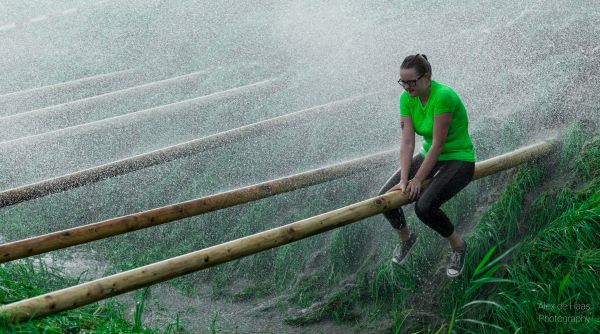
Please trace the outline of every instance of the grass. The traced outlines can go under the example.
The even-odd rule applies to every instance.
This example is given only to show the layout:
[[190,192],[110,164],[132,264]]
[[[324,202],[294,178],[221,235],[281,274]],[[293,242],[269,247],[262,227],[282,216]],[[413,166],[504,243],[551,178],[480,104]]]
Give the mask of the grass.
[[[232,263],[210,269],[202,276],[213,284],[213,298],[228,297],[227,287],[237,278],[246,276],[253,283],[230,297],[245,300],[280,293],[289,293],[291,306],[305,308],[322,301],[324,306],[307,317],[290,320],[290,323],[303,323],[326,319],[354,324],[356,317],[352,310],[358,307],[368,309],[372,320],[388,316],[394,319],[393,327],[399,330],[411,314],[404,304],[416,286],[411,272],[399,270],[389,264],[387,256],[380,254],[365,254],[368,244],[376,253],[388,248],[389,237],[376,235],[386,227],[373,229],[373,220],[352,225],[328,234],[281,247]],[[275,211],[289,215],[291,221],[306,218],[328,206],[335,207],[341,201],[350,203],[360,196],[360,189],[353,195],[347,192],[335,193],[349,185],[346,181],[314,187],[298,192],[247,205],[168,226],[152,233],[170,248],[156,247],[126,263],[125,269],[137,266],[171,254],[180,254],[196,247],[218,242],[219,238],[230,239],[265,229],[274,222],[268,218]],[[511,243],[501,244],[504,239],[514,239],[519,231],[514,223],[523,215],[523,198],[544,175],[544,171],[537,165],[528,165],[518,170],[495,204],[490,207],[470,239],[473,251],[473,263],[485,258],[490,248],[508,248]],[[472,267],[466,271],[470,274],[476,273],[459,291],[470,291],[466,296],[458,296],[450,306],[458,329],[468,323],[465,312],[493,305],[489,303],[478,304],[469,301],[482,291],[488,292],[488,285],[502,283],[489,281],[492,275],[508,271],[503,267],[495,267],[493,272],[485,271],[489,276],[478,277],[478,268]],[[559,214],[572,205],[573,192],[566,190],[555,194],[545,193],[533,202],[532,208],[552,208],[544,211],[546,216],[536,214],[532,216],[531,232],[542,228],[547,217]],[[469,214],[468,204],[482,191],[476,187],[471,187],[449,204],[447,210],[453,219]],[[135,249],[147,242],[148,233],[127,235],[128,242],[121,245],[113,240],[111,252],[116,257],[129,252],[135,253]],[[594,176],[596,166],[583,163],[597,152],[591,147],[581,155],[565,155],[565,168],[576,163],[582,175]],[[320,245],[325,245],[325,261],[321,263],[322,267],[302,282],[296,281],[307,269],[307,261]],[[330,289],[341,289],[337,284],[341,279],[357,271],[357,260],[359,268],[355,288],[348,290],[346,294],[323,294]],[[316,204],[309,202],[299,210],[286,212],[292,203],[301,197],[318,197],[332,199]],[[142,299],[135,313],[131,330],[140,330],[144,304]],[[199,239],[180,243],[181,235],[197,232]],[[562,291],[569,291],[574,274],[570,274],[563,285]],[[227,229],[226,220],[237,217],[235,227]],[[464,309],[453,309],[454,305],[469,305]],[[264,281],[264,272],[270,272],[270,280]],[[576,137],[573,147],[581,147]],[[191,184],[189,188],[198,188],[200,184]],[[365,266],[366,259],[375,260]],[[362,179],[365,188],[369,179]],[[421,249],[426,253],[430,253],[432,249]],[[373,240],[384,242],[373,245]],[[434,332],[442,328],[437,327],[430,330]],[[180,328],[172,324],[169,328]]]
[[142,318],[146,301],[148,298],[149,288],[145,288],[140,291],[136,291],[137,298],[135,310],[134,315],[134,320],[133,331],[140,331],[144,329],[142,322]]
[[[343,157],[370,151],[388,141],[395,124],[369,114],[370,119],[322,118],[320,124],[335,124],[336,128],[316,127],[311,121],[300,137],[293,131],[273,131],[275,141],[258,140],[156,167],[150,170],[2,210],[2,235],[11,240],[99,220],[196,197],[266,176],[276,175],[310,166],[310,160],[328,162]],[[213,285],[213,297],[250,299],[275,294],[288,294],[292,306],[307,307],[327,297],[326,306],[317,318],[352,323],[352,307],[364,307],[369,318],[392,317],[393,332],[398,332],[410,319],[405,303],[417,285],[414,279],[428,260],[439,256],[437,247],[419,247],[415,263],[403,270],[390,266],[389,257],[395,240],[388,226],[376,225],[383,219],[373,219],[326,234],[176,280],[176,284],[192,294],[192,284],[198,280]],[[470,267],[469,279],[461,283],[468,296],[456,296],[445,314],[455,321],[422,331],[443,332],[463,329],[464,310],[479,309],[484,316],[499,308],[489,303],[468,304],[481,293],[489,294],[493,283],[480,280],[510,273],[512,267],[487,265],[522,237],[522,245],[501,260],[523,253],[530,243],[539,242],[532,250],[551,253],[556,259],[557,271],[531,273],[538,280],[551,273],[560,279],[544,290],[550,296],[572,298],[586,266],[597,265],[589,259],[597,255],[591,251],[572,254],[564,249],[588,245],[587,241],[575,238],[579,232],[594,232],[572,222],[578,219],[593,219],[594,202],[588,199],[597,188],[589,181],[580,192],[564,187],[560,192],[547,192],[534,200],[529,212],[523,212],[523,197],[546,175],[535,166],[528,166],[517,173],[497,203],[491,207],[473,236],[473,258],[468,262],[484,264]],[[85,251],[97,251],[98,259],[113,264],[111,271],[120,271],[209,246],[233,238],[310,216],[372,195],[377,174],[352,180],[336,182],[217,213],[178,222],[81,247]],[[238,52],[239,48],[226,39],[215,39],[180,48],[177,53],[185,55],[176,64],[189,72],[214,65],[213,56],[218,55],[223,70],[211,72],[204,84],[208,91],[239,85],[266,77],[270,74],[254,65],[243,65],[239,57],[255,58]],[[537,122],[524,122],[515,117],[497,129],[491,123],[475,130],[479,158],[483,159],[517,146],[530,138],[528,131],[538,131],[541,122],[553,122],[554,118],[530,112],[526,105],[527,114]],[[24,265],[10,270],[0,286],[10,290],[8,302],[76,283],[45,267],[41,273]],[[260,100],[264,107],[244,105],[244,112],[235,114],[237,120],[258,114],[266,118],[282,112],[283,101],[301,107],[312,96],[296,92],[316,93],[314,87],[302,90],[302,85],[312,85],[316,78],[323,77],[323,67],[316,66],[290,81],[294,86]],[[579,166],[577,170],[589,179],[598,177],[598,164],[589,164],[600,153],[593,145],[579,155],[585,137],[579,126],[573,126],[566,137],[560,168]],[[488,191],[483,187],[469,187],[445,207],[453,222],[468,219],[477,196]],[[333,88],[325,89],[315,101],[327,101],[355,91],[346,84],[365,86],[362,78],[344,79]],[[110,16],[114,22],[103,36],[119,35],[131,18],[115,8]],[[220,125],[231,115],[227,105],[206,116],[207,131]],[[140,328],[146,306],[143,292],[132,323],[125,322],[116,332]],[[57,63],[50,66],[58,76],[78,77],[84,67]],[[563,246],[554,239],[540,239],[540,231],[564,234],[575,241]],[[129,57],[157,65],[158,58],[149,59],[135,50],[133,54],[123,52],[116,64],[127,64],[124,58]],[[90,312],[116,322],[124,316],[96,306]],[[248,280],[248,285],[229,297],[228,289],[239,277]],[[540,106],[535,98],[531,104],[532,110],[557,109],[556,103],[546,101]],[[410,223],[422,232],[426,243],[438,239],[411,218]],[[352,276],[356,287],[338,295],[342,280]],[[537,67],[538,71],[569,74],[555,65]],[[58,318],[63,331],[75,330],[79,324]],[[554,230],[546,230],[547,223],[561,217],[566,212],[570,212]],[[137,31],[132,34],[138,40],[156,40],[155,35]],[[521,236],[522,229],[513,223],[520,219],[528,221],[527,235]],[[281,161],[259,162],[266,154],[282,157]],[[150,8],[133,17],[146,23]],[[484,185],[503,181],[499,176],[478,183]],[[572,259],[579,261],[575,267],[560,267]],[[565,69],[578,68],[577,64],[560,62]],[[229,28],[217,28],[217,35],[227,35]],[[168,329],[179,330],[178,318]],[[323,258],[310,262],[311,257],[320,252]],[[551,261],[554,257],[543,257],[531,261]],[[542,57],[550,65],[556,62],[555,58]],[[216,331],[216,315],[209,331]],[[54,323],[48,322],[48,332],[54,331]],[[72,318],[89,316],[75,312]],[[359,135],[369,129],[375,129],[363,137]],[[504,71],[508,83],[513,79]],[[165,21],[154,21],[158,27]]]
[[[143,311],[143,300],[141,303],[141,307],[137,308],[134,323],[126,318],[124,305],[113,301],[100,304],[96,303],[41,319],[17,323],[10,322],[5,319],[0,319],[0,332],[5,333],[54,333],[58,334],[67,333],[141,333],[146,334],[159,333],[158,330],[146,328],[141,325],[141,319]],[[0,305],[28,298],[77,283],[77,279],[66,276],[61,272],[30,260],[22,260],[17,263],[5,264],[0,267]],[[181,328],[176,326],[171,326],[168,333],[175,333],[180,332]]]
[[[469,247],[465,261],[465,268],[461,278],[447,281],[443,289],[442,314],[449,316],[455,314],[457,305],[464,305],[479,292],[482,286],[491,281],[491,276],[502,267],[496,266],[488,268],[485,264],[496,249],[506,251],[515,240],[517,236],[517,224],[522,213],[524,196],[527,192],[531,191],[539,180],[543,172],[542,168],[534,165],[524,165],[517,170],[508,184],[500,194],[497,201],[488,208],[473,231],[464,237]],[[476,267],[472,264],[480,264]]]
[[[446,305],[455,317],[455,328],[464,328],[465,324],[485,326],[487,322],[468,317],[472,309],[482,306],[494,307],[494,302],[480,301],[474,298],[489,291],[491,286],[509,284],[512,280],[494,276],[506,273],[507,269],[500,261],[509,258],[515,250],[515,245],[523,232],[533,233],[543,227],[546,217],[524,211],[525,196],[533,191],[542,179],[547,178],[549,173],[544,169],[544,165],[529,164],[519,168],[512,176],[510,181],[494,204],[486,211],[476,229],[468,238],[472,251],[468,263],[477,263],[481,265],[468,267],[464,276],[472,275],[469,280],[450,282],[448,289],[459,292],[443,294],[445,300],[450,300]],[[399,330],[410,314],[410,309],[406,309],[406,301],[415,288],[415,283],[411,277],[415,273],[400,271],[389,265],[386,259],[379,258],[374,268],[370,266],[369,272],[363,272],[358,280],[359,285],[354,291],[354,300],[348,301],[340,308],[342,313],[350,305],[368,308],[368,305],[376,305],[372,320],[387,314],[394,319],[393,328]],[[330,239],[329,248],[330,267],[322,269],[334,268],[336,273],[349,269],[346,259],[367,258],[366,254],[359,254],[360,249],[352,246],[361,241],[361,235],[364,231],[358,227],[353,231],[348,228],[335,231]],[[298,306],[305,307],[320,300],[325,305],[305,318],[293,319],[294,323],[310,322],[319,319],[346,319],[343,317],[334,318],[335,309],[328,309],[328,301],[333,303],[334,298],[330,295],[326,301],[322,301],[323,292],[316,293],[306,287],[314,287],[309,284],[300,288],[294,298],[300,296],[305,297]],[[471,214],[468,204],[473,202],[482,188],[471,187],[446,206],[448,213],[455,218]],[[576,151],[581,149],[582,141],[573,135],[580,131],[577,127],[573,127],[571,139],[567,139],[564,150]],[[542,194],[531,207],[542,207],[549,204],[544,202],[550,198],[548,194]],[[524,229],[518,224],[521,220],[535,218],[537,222]],[[569,156],[563,153],[565,168],[572,163],[577,154],[572,152]],[[431,332],[447,331],[448,328],[437,327],[426,329]],[[329,287],[335,287],[336,280],[332,280],[320,290],[324,291]],[[570,195],[565,193],[560,198],[564,207]],[[552,206],[556,214],[562,211],[561,206]],[[492,260],[492,255],[500,251],[503,254]],[[302,290],[311,291],[310,296],[302,295]],[[423,260],[425,255],[419,254],[417,261]],[[489,324],[490,328],[498,330],[497,325]],[[426,244],[432,237],[426,235]],[[353,318],[346,318],[351,324]],[[551,216],[551,210],[545,210]]]
[[218,316],[219,316],[218,312],[216,312],[212,319],[212,320],[210,324],[209,329],[211,334],[216,334],[217,332],[217,324]]
[[[352,322],[351,309],[357,305],[365,305],[375,317],[390,316],[400,323],[406,320],[407,311],[404,304],[416,286],[414,278],[421,268],[409,265],[409,270],[403,271],[389,265],[389,255],[394,238],[388,227],[375,226],[375,218],[320,236],[267,251],[239,261],[210,269],[194,277],[178,279],[176,284],[192,294],[191,284],[199,279],[213,286],[213,298],[232,297],[246,300],[281,293],[289,294],[290,305],[297,307],[307,307],[326,297],[326,307],[317,318]],[[55,220],[77,224],[83,219],[106,218],[192,198],[240,184],[232,181],[222,166],[235,171],[236,177],[250,183],[262,167],[266,176],[286,172],[285,163],[277,168],[256,162],[274,145],[265,140],[251,140],[224,149],[216,149],[206,156],[191,157],[153,168],[150,176],[140,172],[106,181],[100,184],[5,209],[3,216],[8,239],[15,240],[35,231],[55,230]],[[100,258],[114,264],[112,271],[120,271],[191,251],[300,219],[363,199],[372,192],[374,175],[363,175],[351,180],[341,180],[238,207],[83,246],[86,250],[101,249]],[[486,257],[490,249],[506,251],[519,236],[520,231],[515,222],[528,215],[530,222],[528,238],[535,238],[533,233],[542,229],[550,217],[555,217],[571,207],[582,194],[565,189],[559,193],[545,193],[533,202],[532,208],[538,212],[534,215],[523,212],[523,198],[545,175],[538,165],[528,165],[517,172],[499,199],[483,217],[469,243],[473,251],[468,263],[477,263]],[[361,151],[338,149],[339,143],[349,138],[368,151],[367,141],[334,131],[334,135],[321,140],[324,129],[311,127],[306,147],[290,152],[290,156],[311,156],[327,161]],[[581,174],[591,178],[597,176],[598,165],[586,163],[600,154],[593,145],[578,155],[585,138],[580,127],[574,124],[567,132],[559,167],[564,170],[576,163]],[[480,158],[497,154],[507,147],[516,147],[526,135],[511,123],[506,123],[497,131],[490,129],[478,130],[478,139],[488,132],[499,133],[499,143],[488,141],[477,147]],[[454,222],[468,217],[474,210],[472,203],[486,189],[472,186],[466,189],[444,207]],[[450,298],[447,314],[457,305],[487,289],[487,285],[475,278],[458,284],[464,292],[475,282],[483,283],[463,300],[456,296]],[[341,289],[340,282],[349,276],[355,276],[356,288],[349,290],[348,299],[340,300],[342,296],[327,292]],[[439,250],[434,247],[418,248],[417,263],[438,255]],[[248,279],[248,285],[230,295],[227,288],[238,278]],[[333,119],[322,122],[335,122],[339,129],[351,129],[357,120]],[[410,223],[422,231],[426,243],[437,239],[412,218]],[[323,252],[325,260],[317,263],[319,267],[313,269],[307,259],[319,252]],[[144,307],[143,298],[134,320],[134,325],[140,325]],[[564,281],[562,292],[568,291],[575,274],[571,273]],[[274,132],[281,138],[289,137],[294,131]],[[136,189],[136,196],[122,198],[130,189]],[[208,170],[223,171],[223,176],[204,172]],[[470,266],[466,274],[471,275],[478,269]],[[231,161],[231,156],[244,156],[244,159]],[[365,123],[363,128],[375,128],[375,124]],[[507,272],[503,266],[493,273]],[[165,175],[157,181],[151,178],[156,175]],[[298,169],[306,166],[298,162]],[[270,108],[256,108],[264,111]]]
[[[453,308],[449,314],[451,327],[462,333],[509,333],[518,332],[587,333],[600,331],[600,321],[597,317],[600,297],[597,270],[600,266],[600,244],[596,238],[600,233],[600,179],[598,174],[600,137],[595,136],[584,147],[582,140],[575,145],[564,145],[562,150],[582,150],[577,154],[563,152],[564,162],[575,162],[576,169],[572,177],[583,183],[579,191],[570,189],[573,180],[565,179],[567,186],[554,192],[543,193],[536,199],[527,216],[532,225],[519,247],[513,247],[493,261],[489,261],[497,247],[493,246],[482,259],[468,279],[463,281],[467,288],[458,293],[460,299],[454,299]],[[510,252],[514,253],[506,263],[497,262]],[[568,163],[563,163],[562,168],[569,168]]]
[[487,303],[495,306],[489,311],[479,307],[476,313],[481,317],[488,314],[488,323],[492,323],[508,332],[522,331],[530,332],[582,333],[597,332],[600,327],[600,321],[596,318],[600,296],[597,285],[597,270],[600,266],[599,245],[596,237],[600,232],[600,199],[598,195],[600,188],[595,187],[596,194],[582,201],[576,201],[571,209],[563,212],[537,233],[534,238],[523,246],[519,253],[507,267],[506,276],[487,298]]

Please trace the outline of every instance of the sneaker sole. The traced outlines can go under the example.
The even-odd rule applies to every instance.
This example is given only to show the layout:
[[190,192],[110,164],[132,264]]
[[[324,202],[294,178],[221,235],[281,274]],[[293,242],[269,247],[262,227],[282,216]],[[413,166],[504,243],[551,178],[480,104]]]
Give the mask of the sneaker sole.
[[453,278],[457,277],[461,275],[464,269],[464,262],[463,265],[458,273],[453,275],[451,274],[447,271],[446,273],[448,277]]

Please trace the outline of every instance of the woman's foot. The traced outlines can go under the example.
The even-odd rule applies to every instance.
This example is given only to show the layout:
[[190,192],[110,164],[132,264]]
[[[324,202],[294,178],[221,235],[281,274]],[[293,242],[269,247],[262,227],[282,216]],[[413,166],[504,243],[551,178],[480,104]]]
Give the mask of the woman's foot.
[[400,243],[395,249],[393,255],[392,262],[397,263],[395,264],[401,265],[405,262],[412,248],[416,243],[419,237],[415,233],[411,233],[409,238],[405,241],[400,242]]
[[463,240],[463,247],[454,249],[451,250],[449,256],[449,261],[447,265],[447,276],[452,278],[460,276],[462,274],[464,267],[465,257],[467,245]]

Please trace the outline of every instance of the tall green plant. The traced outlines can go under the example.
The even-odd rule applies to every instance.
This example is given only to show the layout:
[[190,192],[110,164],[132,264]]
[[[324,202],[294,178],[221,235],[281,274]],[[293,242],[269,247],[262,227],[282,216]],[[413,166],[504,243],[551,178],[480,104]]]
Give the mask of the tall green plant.
[[[576,192],[564,188],[556,194],[543,194],[532,207],[531,216],[539,215],[547,219],[547,223],[531,230],[531,237],[523,241],[521,246],[505,267],[506,271],[501,283],[511,283],[494,285],[486,294],[485,299],[477,302],[464,304],[462,308],[468,307],[473,315],[467,323],[480,326],[476,331],[480,333],[495,333],[499,331],[531,333],[590,333],[600,331],[600,320],[597,316],[600,309],[600,292],[597,287],[600,264],[600,242],[597,237],[600,233],[600,177],[596,176],[600,157],[597,153],[600,146],[600,141],[594,137],[584,148],[580,155],[579,168],[590,171],[591,179]],[[473,327],[465,327],[465,331],[474,331]],[[488,268],[480,265],[475,269]]]

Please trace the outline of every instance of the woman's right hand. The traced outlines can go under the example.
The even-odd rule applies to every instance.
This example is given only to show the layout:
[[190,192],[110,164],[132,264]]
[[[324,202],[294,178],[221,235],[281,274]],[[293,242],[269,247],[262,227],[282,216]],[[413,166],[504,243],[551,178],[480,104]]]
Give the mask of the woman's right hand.
[[395,191],[399,190],[403,192],[404,193],[406,189],[408,182],[407,180],[401,180],[398,184],[389,189],[387,192]]

